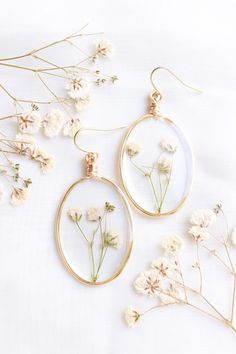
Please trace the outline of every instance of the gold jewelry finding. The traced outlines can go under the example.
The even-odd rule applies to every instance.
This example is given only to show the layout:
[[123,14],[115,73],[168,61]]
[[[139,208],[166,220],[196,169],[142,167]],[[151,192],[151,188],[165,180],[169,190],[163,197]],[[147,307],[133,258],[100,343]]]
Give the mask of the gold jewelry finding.
[[[178,77],[174,72],[167,68],[160,66],[152,70],[150,76],[150,80],[154,90],[149,98],[148,114],[142,116],[131,124],[126,132],[121,145],[118,162],[121,181],[124,191],[131,202],[139,211],[145,215],[157,218],[170,215],[176,212],[185,202],[189,193],[192,183],[193,162],[191,149],[187,141],[182,132],[172,120],[162,115],[160,111],[160,102],[163,96],[154,82],[154,74],[161,69],[166,70],[185,86],[201,94],[201,91],[187,84]],[[186,184],[180,197],[178,190],[174,188],[173,181],[174,175],[177,171],[175,164],[179,160],[185,169],[186,179]],[[137,141],[133,141],[134,138],[144,139],[144,134],[146,139],[142,145],[146,145],[147,153],[145,158],[152,161],[148,166],[145,162],[143,152]],[[150,125],[149,131],[145,134],[145,126]],[[168,141],[169,135],[177,142]],[[149,145],[154,147],[156,151],[150,151]],[[161,139],[154,144],[152,139],[157,139]],[[176,175],[176,181],[180,180],[180,176]],[[144,201],[144,195],[148,196]],[[138,184],[135,190],[135,183]],[[161,136],[162,129],[164,135]]]
[[[56,218],[55,233],[57,248],[60,256],[65,267],[71,275],[81,282],[87,285],[100,285],[108,283],[115,279],[123,270],[129,258],[132,248],[132,217],[130,207],[124,194],[118,185],[99,174],[97,164],[98,154],[94,152],[88,152],[85,157],[85,176],[81,178],[70,186],[63,197],[58,210]],[[69,217],[78,228],[84,239],[86,245],[86,242],[92,258],[92,266],[91,277],[86,277],[75,270],[68,257],[63,241],[62,231],[63,229],[63,218],[65,218],[65,210],[70,197],[83,183],[97,182],[104,184],[113,189],[116,196],[115,200],[119,199],[122,206],[124,215],[126,215],[127,230],[123,230],[123,247],[120,254],[121,260],[114,270],[112,274],[104,277],[100,281],[100,275],[106,253],[109,248],[119,249],[118,234],[107,230],[107,220],[109,215],[115,212],[116,206],[106,200],[105,196],[103,207],[104,209],[103,215],[98,215],[99,209],[91,208],[87,213],[88,220],[92,220],[90,226],[94,222],[96,226],[90,237],[82,230],[81,222],[87,222],[79,209],[69,209]],[[101,243],[97,251],[100,255],[96,264],[94,247],[98,232],[100,230]],[[75,145],[81,150],[85,151],[79,147],[77,141],[78,131],[74,137]],[[96,193],[103,196],[103,193],[99,187]],[[90,191],[91,185],[86,190]],[[82,253],[86,252],[86,249],[81,251]],[[78,263],[80,258],[78,255]]]

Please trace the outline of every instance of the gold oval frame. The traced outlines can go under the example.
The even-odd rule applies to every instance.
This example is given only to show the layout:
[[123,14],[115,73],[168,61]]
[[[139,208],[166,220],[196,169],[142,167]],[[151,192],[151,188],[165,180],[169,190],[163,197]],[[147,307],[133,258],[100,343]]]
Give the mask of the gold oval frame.
[[[119,153],[118,163],[119,167],[119,175],[121,182],[123,188],[129,200],[136,209],[141,213],[152,218],[159,219],[174,214],[183,207],[185,203],[188,198],[192,188],[193,183],[194,167],[194,163],[192,149],[189,143],[181,129],[170,119],[166,117],[161,116],[161,117],[154,116],[152,113],[143,115],[132,123],[127,130],[121,143],[121,147]],[[162,120],[166,123],[170,125],[174,125],[179,130],[187,144],[188,145],[191,158],[192,176],[188,190],[176,207],[170,211],[162,213],[157,213],[151,212],[143,208],[135,201],[130,192],[125,181],[123,168],[122,165],[123,160],[127,141],[131,133],[135,128],[139,124],[143,121],[149,119]]]
[[[93,175],[88,177],[83,177],[78,180],[71,185],[67,190],[64,195],[59,205],[56,216],[55,227],[55,240],[58,252],[63,264],[69,273],[77,280],[82,283],[86,285],[95,286],[106,284],[110,282],[119,276],[122,272],[129,259],[132,250],[133,242],[133,220],[131,211],[130,206],[126,198],[124,193],[118,185],[107,178],[96,175],[97,176]],[[120,266],[116,272],[110,277],[102,281],[94,282],[85,279],[78,274],[73,269],[70,265],[63,251],[63,247],[61,241],[60,228],[61,216],[64,205],[71,192],[80,184],[87,180],[91,180],[93,179],[105,183],[109,185],[118,192],[123,202],[127,213],[128,227],[128,243],[126,249],[126,251]]]

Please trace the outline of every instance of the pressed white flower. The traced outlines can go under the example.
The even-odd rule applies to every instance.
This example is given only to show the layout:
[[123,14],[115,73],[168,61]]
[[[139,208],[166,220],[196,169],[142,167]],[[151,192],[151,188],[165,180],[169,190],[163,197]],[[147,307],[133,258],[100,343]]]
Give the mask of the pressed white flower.
[[163,156],[163,157],[160,158],[157,164],[158,171],[163,174],[167,174],[170,173],[172,165],[172,161],[167,158]]
[[108,40],[104,38],[97,43],[97,54],[101,55],[103,57],[110,57],[112,55],[113,51],[113,47],[112,43]]
[[163,139],[162,141],[161,139],[160,145],[161,149],[166,152],[173,153],[175,153],[177,149],[177,145],[175,141],[171,140],[169,140]]
[[194,225],[197,225],[203,227],[209,227],[216,219],[216,214],[210,209],[202,209],[195,211],[192,215],[190,219],[190,223]]
[[95,207],[88,209],[87,212],[87,217],[89,221],[97,221],[102,218],[103,213],[102,209],[98,208],[93,208]]
[[206,227],[202,227],[197,225],[195,225],[191,227],[188,232],[195,240],[204,241],[204,240],[209,239],[210,235],[207,228]]
[[170,262],[167,258],[163,257],[160,258],[156,260],[152,261],[151,266],[152,269],[156,270],[159,275],[163,277],[167,277],[170,276],[171,272],[171,266]]
[[34,140],[33,136],[25,134],[20,134],[20,133],[16,135],[15,138],[14,146],[18,149],[19,153],[26,153],[28,150],[29,152],[35,147],[36,143],[35,138]]
[[132,142],[128,144],[127,143],[126,149],[127,153],[130,157],[134,157],[136,155],[140,152],[140,145],[137,144],[133,142]]
[[14,188],[14,189],[11,196],[11,204],[15,206],[19,205],[26,201],[27,200],[29,195],[28,190],[27,188]]
[[79,129],[81,128],[81,124],[79,119],[71,119],[67,121],[63,129],[63,135],[65,136],[74,137],[74,136]]
[[124,315],[125,320],[128,326],[130,327],[134,327],[140,318],[141,314],[135,309],[131,307],[128,307],[125,312]]
[[55,164],[55,160],[53,156],[47,156],[49,155],[45,156],[44,154],[43,161],[41,161],[40,166],[43,173],[46,174],[52,169],[53,169]]
[[28,134],[33,134],[37,132],[41,126],[41,118],[39,114],[33,111],[28,113],[23,113],[23,114],[17,117],[17,120],[20,132]]
[[108,212],[113,212],[115,210],[115,206],[111,203],[110,202],[106,202],[105,205],[105,210]]
[[39,162],[41,169],[44,174],[48,173],[54,166],[55,162],[55,160],[53,156],[49,156],[43,149],[38,146],[34,146],[36,147],[31,151],[31,156],[30,154],[31,159]]
[[231,241],[234,246],[236,246],[236,227],[234,227],[231,233]]
[[2,185],[0,185],[0,205],[3,201],[5,193],[4,189]]
[[213,210],[216,215],[218,215],[222,210],[223,205],[221,203],[217,203],[214,208]]
[[121,247],[121,240],[119,236],[116,232],[110,231],[109,231],[104,234],[104,243],[105,247],[111,247],[117,249]]
[[75,222],[79,222],[82,216],[82,211],[80,209],[72,208],[68,210],[68,215],[71,219],[71,220]]
[[53,109],[53,110],[45,116],[42,125],[43,125],[44,133],[46,136],[50,138],[55,136],[59,134],[64,124],[65,120],[65,118],[61,110],[57,109]]
[[164,250],[165,250],[167,254],[178,254],[184,247],[184,242],[182,238],[180,236],[176,235],[172,235],[167,238],[167,239],[162,242],[162,246]]
[[67,92],[69,97],[75,100],[82,96],[82,97],[88,92],[89,88],[89,82],[87,79],[83,78],[78,78],[71,81],[70,82],[66,87]]
[[153,269],[146,271],[140,273],[139,277],[135,280],[134,285],[135,290],[139,293],[144,295],[148,295],[155,296],[159,294],[160,286],[160,278],[158,274],[158,272]]
[[87,94],[87,95],[82,96],[75,99],[74,101],[75,107],[78,112],[82,111],[88,107],[90,105],[91,101],[91,96]]

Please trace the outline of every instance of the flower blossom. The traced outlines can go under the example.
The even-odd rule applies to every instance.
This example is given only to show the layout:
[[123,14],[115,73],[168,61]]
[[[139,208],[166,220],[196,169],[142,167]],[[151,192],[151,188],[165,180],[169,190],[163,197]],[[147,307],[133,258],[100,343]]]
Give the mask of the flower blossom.
[[121,247],[121,242],[120,238],[118,234],[112,231],[109,231],[104,234],[104,243],[105,247],[111,247],[117,249]]
[[101,55],[103,57],[110,57],[112,55],[113,51],[113,47],[112,43],[108,40],[104,38],[97,43],[97,55]]
[[216,220],[216,214],[210,209],[199,209],[193,213],[190,219],[190,223],[193,225],[195,225],[207,228],[208,227]]
[[75,222],[79,222],[82,216],[82,211],[79,209],[72,208],[68,210],[68,215],[71,219],[71,220]]
[[166,152],[173,153],[175,153],[177,149],[177,145],[174,141],[170,140],[163,139],[162,141],[161,139],[160,145],[161,149]]
[[139,145],[135,143],[132,142],[130,143],[126,146],[126,149],[128,156],[133,157],[139,153],[140,151],[140,145]]
[[159,294],[160,288],[160,279],[157,272],[153,269],[147,271],[145,271],[141,273],[134,283],[134,287],[138,294],[139,293],[145,295],[157,296]]
[[162,242],[162,246],[166,253],[174,255],[180,253],[184,247],[184,242],[182,238],[180,236],[176,235],[172,235],[167,238],[167,239]]
[[50,113],[46,114],[42,123],[45,135],[50,138],[55,136],[59,134],[65,122],[65,118],[61,110],[57,109],[53,109]]
[[15,206],[19,205],[26,201],[28,198],[28,189],[26,188],[14,188],[11,197],[11,204]]
[[103,213],[101,209],[99,208],[93,208],[95,207],[88,209],[87,214],[87,219],[90,221],[97,221],[102,218]]
[[63,135],[65,136],[74,137],[74,136],[79,129],[81,128],[81,124],[79,119],[69,119],[66,123],[63,129]]
[[38,113],[32,111],[32,112],[27,113],[23,113],[23,114],[17,117],[18,126],[21,133],[32,134],[36,133],[38,132],[40,127],[41,127],[41,118]]
[[172,167],[172,163],[171,160],[170,160],[163,156],[163,157],[160,158],[157,164],[158,171],[163,174],[167,174],[170,173]]
[[140,318],[141,314],[138,311],[131,307],[130,307],[128,308],[127,308],[124,315],[125,319],[126,322],[129,327],[134,327]]

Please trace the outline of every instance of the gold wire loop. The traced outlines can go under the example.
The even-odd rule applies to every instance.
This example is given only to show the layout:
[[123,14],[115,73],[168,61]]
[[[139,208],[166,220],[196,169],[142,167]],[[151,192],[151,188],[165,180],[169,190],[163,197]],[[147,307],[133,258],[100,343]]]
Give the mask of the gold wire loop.
[[[74,143],[74,144],[77,148],[79,150],[87,154],[91,153],[91,150],[87,150],[83,148],[79,145],[77,140],[80,133],[80,132],[85,131],[103,132],[110,132],[127,128],[127,126],[121,126],[121,127],[109,129],[105,129],[89,128],[80,128],[75,134],[73,139]],[[95,152],[94,154],[96,154]]]
[[174,72],[168,68],[163,66],[159,66],[155,68],[154,68],[151,73],[150,76],[150,80],[153,87],[156,93],[160,95],[161,98],[162,96],[155,83],[154,82],[154,78],[153,78],[155,73],[159,70],[164,70],[171,74],[173,76],[182,84],[186,87],[198,93],[202,93],[202,91],[194,87],[193,87],[186,83],[175,74],[175,72]]
[[99,155],[97,153],[91,152],[87,154],[86,154],[85,158],[86,166],[86,176],[89,177],[96,176],[98,173],[97,163],[98,157]]
[[156,117],[160,116],[160,110],[159,101],[161,100],[162,96],[159,91],[155,91],[150,95],[149,100],[149,113],[154,116]]

